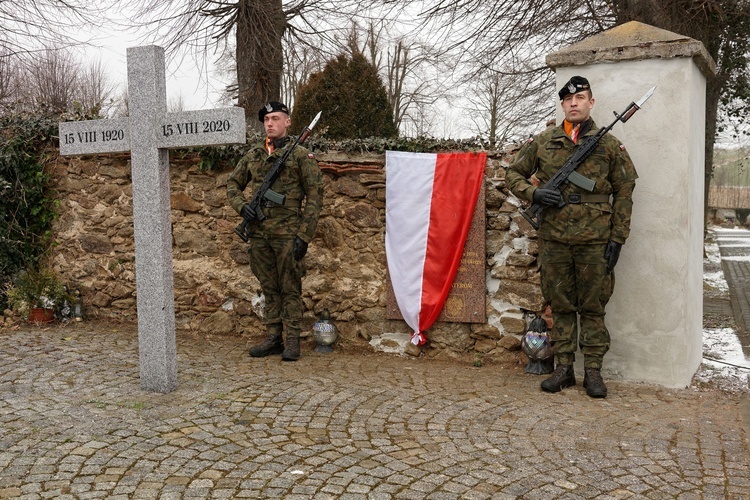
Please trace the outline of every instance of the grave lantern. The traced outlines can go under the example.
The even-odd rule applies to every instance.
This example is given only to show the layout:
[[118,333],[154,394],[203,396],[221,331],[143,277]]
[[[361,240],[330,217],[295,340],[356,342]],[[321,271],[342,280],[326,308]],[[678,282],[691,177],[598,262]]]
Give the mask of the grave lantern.
[[547,374],[552,372],[554,368],[554,356],[548,331],[548,327],[543,317],[537,316],[531,322],[526,332],[521,340],[521,345],[523,352],[530,358],[524,372],[535,374]]
[[331,321],[329,310],[327,308],[322,311],[318,321],[313,325],[313,336],[318,345],[314,350],[316,352],[324,352],[326,353],[333,352],[332,344],[337,340],[337,333],[335,325]]

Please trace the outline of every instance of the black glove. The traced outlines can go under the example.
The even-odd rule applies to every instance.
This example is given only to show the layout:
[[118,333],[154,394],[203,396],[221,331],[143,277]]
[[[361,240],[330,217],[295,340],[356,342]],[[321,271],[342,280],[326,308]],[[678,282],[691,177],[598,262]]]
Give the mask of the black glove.
[[607,261],[607,272],[610,273],[612,272],[619,258],[620,252],[623,244],[610,240],[607,244],[604,256]]
[[250,203],[245,203],[240,211],[240,215],[246,220],[250,220],[255,219],[256,215],[253,209],[251,208]]
[[300,238],[296,237],[293,244],[293,257],[295,261],[299,261],[305,256],[308,247],[308,243],[304,241]]
[[553,189],[537,188],[533,193],[532,197],[535,204],[540,204],[544,206],[557,206],[561,204],[562,200],[562,195],[557,191]]

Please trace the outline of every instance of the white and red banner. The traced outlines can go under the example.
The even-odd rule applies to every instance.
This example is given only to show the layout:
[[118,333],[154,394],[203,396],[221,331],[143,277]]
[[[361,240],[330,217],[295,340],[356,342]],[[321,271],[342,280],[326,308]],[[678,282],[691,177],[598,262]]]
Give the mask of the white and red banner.
[[486,159],[486,153],[453,153],[439,154],[386,151],[386,230],[385,241],[388,269],[395,298],[404,319],[413,331],[411,342],[418,345],[426,343],[425,332],[439,316],[450,290],[461,260],[464,246],[482,182]]

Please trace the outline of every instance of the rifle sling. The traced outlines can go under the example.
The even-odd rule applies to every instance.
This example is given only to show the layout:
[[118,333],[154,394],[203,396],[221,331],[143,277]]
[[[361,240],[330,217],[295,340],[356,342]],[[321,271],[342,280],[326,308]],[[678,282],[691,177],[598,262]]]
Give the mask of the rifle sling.
[[301,208],[301,200],[294,200],[286,198],[283,204],[276,203],[272,201],[265,199],[263,200],[262,205],[266,208],[273,208],[277,207],[292,208],[297,209]]
[[[300,138],[297,139],[290,148],[284,152],[281,156],[275,159],[273,165],[266,174],[260,187],[266,186],[267,191],[271,191],[273,184],[278,177],[288,158],[296,147],[300,142]],[[274,203],[265,197],[266,191],[265,189],[255,193],[253,200],[258,199],[258,204],[269,208],[271,206],[266,203]],[[285,202],[284,205],[291,206],[291,205]],[[281,206],[281,204],[276,203],[275,206]],[[291,208],[300,208],[298,206]]]
[[593,203],[610,203],[610,195],[606,194],[576,193],[566,194],[566,202],[570,204]]

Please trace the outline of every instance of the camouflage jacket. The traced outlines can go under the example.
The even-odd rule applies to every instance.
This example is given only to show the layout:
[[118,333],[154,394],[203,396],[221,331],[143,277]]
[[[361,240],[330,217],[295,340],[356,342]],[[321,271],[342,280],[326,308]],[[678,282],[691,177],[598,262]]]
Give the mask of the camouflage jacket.
[[[632,209],[632,195],[638,175],[632,161],[619,140],[608,133],[599,142],[596,149],[575,171],[596,182],[593,194],[611,195],[610,202],[585,202],[584,189],[572,184],[565,189],[563,195],[567,201],[570,194],[583,194],[583,202],[578,204],[568,203],[561,208],[549,206],[543,210],[538,234],[540,238],[571,244],[587,244],[606,243],[609,239],[623,244],[629,235]],[[522,147],[508,171],[506,177],[509,189],[520,199],[531,202],[535,186],[529,181],[533,173],[543,186],[572,154],[576,146],[560,126],[547,129]],[[579,144],[588,136],[597,134],[598,128],[592,121],[589,131],[579,140]]]
[[[290,155],[271,189],[286,196],[284,206],[264,207],[263,211],[267,218],[262,223],[255,220],[251,223],[248,229],[250,236],[263,237],[290,237],[297,236],[306,242],[310,242],[316,230],[323,199],[323,189],[322,174],[312,153],[299,144]],[[291,147],[295,141],[288,137],[284,147],[275,150],[270,156],[262,142],[253,147],[239,162],[227,182],[227,197],[232,208],[239,214],[245,203],[252,198],[252,194],[259,188],[268,172],[278,157],[282,156],[285,150]],[[250,192],[247,198],[242,192],[249,186]]]

